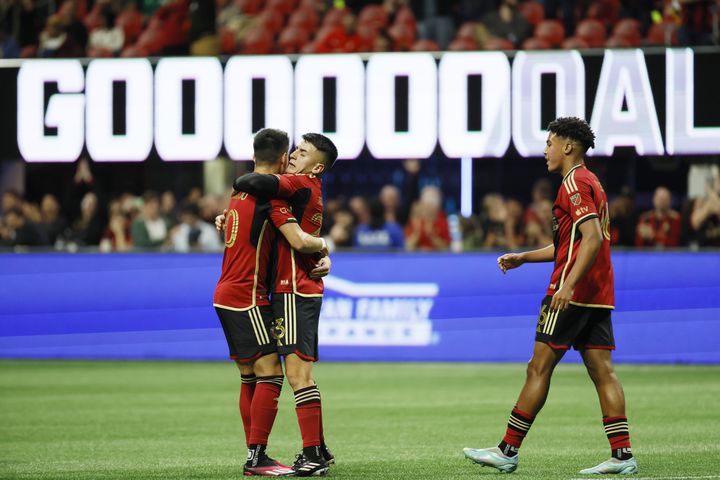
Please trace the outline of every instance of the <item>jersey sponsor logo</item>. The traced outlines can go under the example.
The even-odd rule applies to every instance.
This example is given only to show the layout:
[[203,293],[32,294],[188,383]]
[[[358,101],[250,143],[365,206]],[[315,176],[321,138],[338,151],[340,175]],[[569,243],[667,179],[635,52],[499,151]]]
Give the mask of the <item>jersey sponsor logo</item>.
[[589,207],[585,206],[584,206],[577,208],[575,211],[576,216],[579,216],[589,211]]
[[579,205],[581,202],[582,201],[580,193],[576,193],[570,197],[570,200],[573,205]]
[[280,284],[281,286],[285,286],[289,285],[289,280],[285,279],[284,280],[280,280]]

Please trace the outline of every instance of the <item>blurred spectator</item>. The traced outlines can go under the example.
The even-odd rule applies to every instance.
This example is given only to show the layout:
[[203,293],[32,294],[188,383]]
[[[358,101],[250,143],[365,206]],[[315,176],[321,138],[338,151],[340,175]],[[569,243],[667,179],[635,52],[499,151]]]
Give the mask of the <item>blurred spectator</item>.
[[614,199],[609,202],[610,226],[611,243],[614,245],[631,246],[635,245],[635,237],[637,222],[637,218],[635,210],[634,196],[627,187],[623,187],[623,191]]
[[[713,29],[717,27],[718,6],[715,1],[709,0],[681,1],[681,18],[682,24],[678,31],[678,39],[680,44],[685,46],[704,45],[712,45],[718,38],[713,38]],[[713,25],[713,17],[717,23]]]
[[60,205],[56,197],[51,194],[45,194],[42,199],[40,208],[41,212],[41,219],[40,226],[43,230],[50,245],[55,245],[56,241],[61,238],[68,226],[68,222],[64,217],[60,215]]
[[2,199],[2,213],[12,209],[21,209],[23,202],[22,197],[17,191],[13,190],[8,190],[3,192]]
[[357,224],[368,224],[370,221],[370,214],[367,200],[363,197],[358,195],[351,198],[348,204],[350,210],[354,216]]
[[115,24],[116,15],[111,10],[107,8],[103,10],[101,17],[101,24],[90,33],[89,48],[97,50],[103,50],[111,52],[115,54],[123,47],[125,40],[124,30]]
[[483,232],[477,216],[472,216],[470,217],[462,217],[460,220],[460,230],[462,237],[462,251],[472,251],[483,247]]
[[38,33],[42,28],[48,15],[54,11],[54,7],[53,2],[36,2],[33,0],[0,0],[0,30],[4,31],[7,35],[17,42],[20,48],[38,44]]
[[87,28],[79,16],[80,9],[76,0],[64,0],[57,14],[60,18],[64,30],[67,34],[67,40],[60,56],[67,57],[85,56],[86,49],[88,44],[88,32]]
[[522,244],[522,235],[519,229],[522,216],[522,209],[517,207],[519,202],[514,200],[506,203],[502,196],[496,193],[490,193],[485,196],[483,200],[483,211],[481,219],[481,227],[484,234],[483,248],[497,248],[512,249]]
[[681,218],[679,213],[672,209],[672,199],[671,192],[666,188],[661,186],[655,190],[653,198],[653,210],[648,211],[641,214],[637,225],[635,245],[639,247],[676,247],[680,245],[681,239]]
[[530,25],[523,15],[518,12],[518,0],[501,0],[499,8],[495,11],[487,13],[481,20],[486,29],[494,36],[500,38],[504,38],[512,42],[514,46],[518,47],[531,33],[531,29]]
[[433,40],[440,46],[441,50],[446,49],[453,37],[454,33],[453,14],[457,8],[459,2],[455,0],[435,1],[437,0],[411,0],[411,6],[413,11],[421,20],[418,25],[419,37],[423,39],[429,39]]
[[189,19],[190,25],[188,33],[189,40],[191,43],[191,55],[218,55],[220,49],[219,40],[216,34],[216,2],[204,0],[191,0],[189,7]]
[[354,234],[353,246],[362,248],[375,249],[404,248],[404,238],[402,229],[397,223],[386,220],[385,210],[382,204],[379,200],[372,200],[369,205],[369,223],[360,223],[356,228]]
[[585,2],[579,2],[575,0],[544,0],[544,15],[546,19],[561,19],[565,30],[566,35],[570,36],[575,31],[576,11],[579,8],[583,10],[580,17],[584,17]]
[[223,210],[224,206],[228,203],[221,195],[206,194],[197,202],[190,202],[198,205],[200,218],[209,223],[214,224],[214,220],[216,215]]
[[5,211],[2,218],[2,222],[0,222],[0,246],[38,246],[46,243],[42,233],[35,224],[28,220],[20,209],[16,208],[12,208]]
[[173,250],[178,252],[201,251],[209,252],[222,250],[222,244],[218,233],[213,225],[202,220],[197,205],[193,204],[188,204],[183,206],[180,212],[181,224],[173,228],[171,236]]
[[154,248],[160,247],[167,241],[169,234],[170,224],[168,220],[160,214],[160,203],[159,198],[155,192],[146,192],[143,196],[143,205],[141,215],[136,218],[131,227],[131,235],[135,249]]
[[164,55],[187,55],[189,51],[188,33],[189,27],[188,12],[189,4],[189,0],[167,0],[155,13],[151,22],[158,22],[161,32]]
[[108,207],[109,215],[108,225],[103,234],[100,244],[100,251],[107,252],[113,251],[118,252],[124,252],[132,249],[132,242],[130,228],[130,223],[123,211],[121,200],[113,200]]
[[532,202],[526,209],[524,214],[525,234],[525,244],[528,246],[546,246],[553,242],[552,221],[552,186],[549,180],[543,178],[535,182],[532,191]]
[[332,225],[328,235],[333,244],[337,247],[342,247],[351,246],[354,223],[354,218],[352,213],[348,209],[341,208],[333,214]]
[[154,14],[163,4],[166,0],[140,0],[141,10],[146,16],[150,16]]
[[0,29],[0,59],[5,58],[20,58],[20,48],[17,42],[12,36],[7,34],[4,30]]
[[489,12],[495,9],[497,5],[497,0],[459,0],[458,5],[456,8],[457,22],[459,24],[470,21],[479,21]]
[[439,188],[434,186],[426,186],[421,190],[420,198],[412,207],[409,221],[405,228],[406,249],[410,251],[419,250],[431,251],[436,250],[447,250],[451,241],[447,217],[441,208],[442,202],[442,195]]
[[399,220],[400,198],[400,192],[398,188],[393,185],[386,185],[381,188],[379,195],[379,201],[384,211],[384,218],[386,222],[402,224],[403,222]]
[[82,199],[80,207],[80,218],[73,223],[71,236],[69,240],[82,246],[98,245],[102,236],[103,228],[97,197],[95,193],[87,192]]
[[706,194],[703,198],[699,198],[694,201],[690,221],[690,225],[694,232],[696,240],[699,246],[707,246],[720,247],[720,176],[716,176],[706,187]]
[[173,192],[168,190],[164,192],[161,196],[161,212],[162,216],[169,220],[171,224],[175,224],[179,222],[178,213],[178,209],[176,200],[175,196]]
[[61,20],[58,15],[54,15],[48,18],[45,30],[40,35],[40,43],[38,53],[38,57],[51,57],[62,56],[60,53],[67,40],[67,35],[63,28]]

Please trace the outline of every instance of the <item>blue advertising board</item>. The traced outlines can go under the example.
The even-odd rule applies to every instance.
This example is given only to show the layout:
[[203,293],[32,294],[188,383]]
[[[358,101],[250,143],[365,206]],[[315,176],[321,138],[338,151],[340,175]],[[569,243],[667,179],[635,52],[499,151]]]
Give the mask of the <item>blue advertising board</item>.
[[[227,348],[212,305],[213,290],[219,274],[221,258],[218,254],[0,254],[0,358],[197,359],[227,359]],[[320,326],[320,354],[323,361],[526,361],[530,356],[539,307],[552,269],[550,264],[525,265],[504,275],[497,269],[495,253],[451,254],[380,254],[338,253],[334,255],[332,273],[327,279]],[[649,362],[720,363],[720,252],[614,252],[613,257],[616,282],[616,310],[613,315],[617,347],[617,362]],[[567,359],[579,359],[573,352]]]

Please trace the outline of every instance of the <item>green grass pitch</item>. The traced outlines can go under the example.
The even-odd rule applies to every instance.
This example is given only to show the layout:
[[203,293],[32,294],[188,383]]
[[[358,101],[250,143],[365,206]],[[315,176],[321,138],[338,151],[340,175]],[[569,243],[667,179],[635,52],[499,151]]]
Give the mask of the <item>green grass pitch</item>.
[[[240,375],[231,363],[15,361],[0,361],[0,479],[229,479],[241,477],[245,453],[237,402]],[[495,445],[503,434],[507,416],[524,379],[524,364],[359,364],[319,363],[315,375],[323,395],[326,435],[339,463],[330,470],[330,479],[452,479],[489,478],[501,474],[463,459],[463,446],[485,447]],[[720,479],[720,366],[642,366],[620,365],[617,370],[625,388],[633,446],[641,468],[638,478],[675,479]],[[609,451],[594,390],[581,365],[563,363],[557,368],[548,401],[525,442],[515,478],[577,479],[577,471],[608,458]],[[269,454],[289,462],[301,446],[290,389],[286,383],[280,402],[280,410],[270,442]]]

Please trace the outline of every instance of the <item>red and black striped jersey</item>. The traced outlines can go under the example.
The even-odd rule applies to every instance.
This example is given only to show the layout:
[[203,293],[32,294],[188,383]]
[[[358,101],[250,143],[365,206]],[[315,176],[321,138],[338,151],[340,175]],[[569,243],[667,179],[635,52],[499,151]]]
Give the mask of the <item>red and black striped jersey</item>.
[[[322,223],[323,208],[321,179],[313,175],[295,174],[277,175],[280,185],[276,196],[288,202],[273,200],[271,217],[273,222],[278,228],[288,222],[296,221],[304,232],[314,236],[319,236]],[[285,238],[279,235],[278,241],[277,266],[277,271],[273,293],[295,293],[302,296],[322,296],[324,289],[323,280],[310,278],[309,273],[314,269],[319,258],[319,254],[304,254],[294,251]]]
[[547,294],[552,295],[561,288],[576,260],[582,237],[579,227],[584,221],[598,217],[602,230],[602,243],[596,259],[586,274],[574,289],[572,304],[591,307],[614,308],[614,280],[610,252],[609,215],[607,197],[597,177],[581,163],[569,171],[564,177],[553,207],[553,223],[555,254],[555,264]]
[[271,209],[270,202],[258,199],[246,193],[239,193],[231,197],[226,216],[225,243],[221,274],[216,287],[214,297],[214,306],[235,310],[247,310],[256,306],[268,305],[269,283],[272,270],[273,251],[277,234],[275,229],[269,224]]

